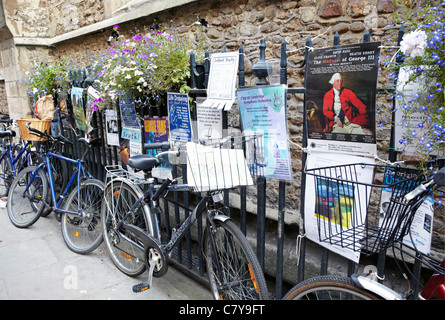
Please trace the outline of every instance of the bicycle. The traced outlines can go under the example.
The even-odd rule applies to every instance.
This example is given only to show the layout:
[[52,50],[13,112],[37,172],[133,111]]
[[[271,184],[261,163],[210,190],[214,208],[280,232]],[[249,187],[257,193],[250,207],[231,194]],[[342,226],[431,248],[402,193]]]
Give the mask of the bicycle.
[[[29,152],[29,148],[24,149],[17,153],[15,146],[12,140],[16,136],[16,132],[10,129],[7,125],[11,125],[14,121],[11,119],[0,119],[0,123],[3,123],[3,129],[0,133],[0,137],[2,144],[0,149],[2,153],[0,160],[0,196],[5,196],[8,192],[11,184],[13,180],[16,175],[20,170],[22,166],[22,162],[18,160],[22,159],[22,155],[26,153],[27,155]],[[17,156],[13,155],[17,154]]]
[[[26,228],[34,224],[45,209],[62,214],[61,224],[62,236],[69,249],[77,253],[86,254],[96,249],[103,242],[100,224],[100,209],[103,197],[104,183],[97,179],[92,178],[84,168],[85,163],[84,159],[90,148],[97,144],[97,139],[89,141],[84,138],[77,139],[86,145],[85,152],[80,160],[69,158],[52,152],[48,152],[43,162],[36,166],[31,166],[21,171],[12,184],[8,196],[7,207],[9,218],[14,225],[20,228]],[[59,198],[56,197],[55,184],[52,173],[53,167],[51,161],[55,158],[75,166],[71,177]],[[28,129],[38,135],[46,137],[50,140],[71,143],[68,139],[60,135],[55,137],[28,126]],[[69,188],[77,182],[77,186],[68,194]],[[47,192],[49,192],[52,203],[47,201]],[[67,193],[68,196],[62,209],[62,203]]]
[[[63,154],[63,147],[65,143],[60,139],[50,139],[46,136],[40,136],[37,134],[28,130],[29,123],[26,121],[29,119],[21,119],[16,121],[19,127],[21,136],[21,143],[15,144],[12,150],[12,155],[17,155],[15,159],[19,159],[23,148],[26,156],[21,158],[19,166],[21,170],[17,170],[17,173],[27,166],[36,165],[43,163],[46,153],[50,151],[54,153]],[[57,158],[52,158],[52,176],[54,181],[56,196],[59,197],[61,193],[65,188],[68,182],[67,179],[69,176],[67,163]],[[44,209],[40,216],[45,217],[51,213],[51,209]],[[47,201],[50,202],[50,193],[49,191]]]
[[[432,176],[425,178],[421,175],[401,180],[385,186],[390,188],[391,197],[382,222],[372,225],[367,221],[363,223],[363,228],[359,231],[355,223],[344,229],[337,226],[337,231],[328,221],[333,220],[325,217],[319,221],[320,240],[345,247],[349,247],[368,255],[391,248],[395,257],[395,262],[402,272],[396,254],[400,254],[401,260],[405,263],[405,267],[409,270],[405,260],[405,255],[422,263],[434,272],[418,296],[410,290],[403,296],[376,280],[376,274],[367,275],[353,274],[349,277],[333,275],[324,275],[306,279],[295,286],[284,296],[284,300],[322,299],[341,300],[401,300],[417,298],[422,300],[431,299],[445,299],[445,259],[441,261],[421,252],[416,245],[410,230],[415,215],[418,209],[427,197],[431,196],[435,190],[445,192],[445,167],[440,163],[441,169]],[[320,178],[329,181],[323,183],[324,193],[329,193],[330,185],[336,184],[338,189],[346,185],[358,187],[359,183],[349,177],[356,175],[357,164],[310,170],[306,170],[316,181],[317,196],[321,195]],[[358,216],[353,211],[359,211],[357,207],[351,204],[351,216]],[[317,215],[324,211],[319,206]],[[406,243],[406,238],[409,234],[410,244]],[[374,189],[382,186],[368,185]],[[329,196],[335,198],[335,191]],[[407,275],[403,273],[404,277],[408,280]],[[335,177],[331,173],[336,171]],[[345,172],[351,172],[350,176]]]
[[[138,276],[148,269],[148,280],[132,287],[134,292],[143,292],[151,287],[153,277],[161,277],[167,272],[169,256],[173,249],[186,235],[194,224],[206,211],[206,226],[202,238],[203,247],[202,251],[207,267],[207,274],[214,299],[268,299],[268,292],[263,272],[255,254],[244,235],[225,213],[225,209],[220,203],[223,198],[222,191],[242,185],[250,185],[253,181],[247,181],[257,167],[259,150],[256,137],[235,137],[221,140],[216,144],[187,143],[187,170],[188,184],[178,184],[177,180],[167,179],[159,185],[153,177],[146,181],[118,167],[107,167],[107,180],[101,216],[104,240],[111,259],[118,269],[129,276]],[[201,193],[201,198],[191,213],[174,232],[168,242],[164,241],[161,236],[160,214],[161,210],[156,202],[169,191],[191,191]],[[161,152],[155,156],[144,154],[130,157],[128,165],[147,174],[154,168],[160,165],[166,155],[177,157],[185,153],[176,145],[173,150]],[[145,149],[168,149],[172,146],[168,142],[145,144]],[[251,145],[248,159],[256,161],[246,164],[241,144],[245,147],[246,143]],[[226,177],[222,176],[222,159],[229,160],[228,155],[235,155],[230,165],[225,166]],[[208,156],[194,152],[203,147]],[[146,183],[146,193],[141,190],[140,183]],[[219,180],[211,179],[219,176]],[[223,146],[228,141],[230,145]],[[258,157],[252,158],[253,153]]]

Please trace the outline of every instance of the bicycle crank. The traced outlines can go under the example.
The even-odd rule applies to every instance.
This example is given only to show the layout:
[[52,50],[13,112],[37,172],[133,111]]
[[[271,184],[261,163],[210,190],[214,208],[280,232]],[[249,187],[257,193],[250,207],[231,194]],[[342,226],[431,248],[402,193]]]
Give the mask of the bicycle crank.
[[166,256],[163,250],[160,246],[157,240],[147,233],[142,229],[136,226],[127,224],[123,224],[122,228],[132,233],[137,236],[139,240],[143,243],[144,251],[145,263],[148,270],[148,281],[145,283],[143,283],[133,286],[133,292],[141,292],[146,290],[150,288],[153,276],[156,277],[161,277],[167,272],[168,268],[168,261]]
[[154,273],[155,269],[157,269],[162,268],[162,264],[163,262],[161,257],[157,251],[152,248],[151,247],[147,263],[149,267],[148,270],[148,278],[147,282],[144,282],[134,285],[132,289],[134,293],[139,293],[149,289],[151,286]]

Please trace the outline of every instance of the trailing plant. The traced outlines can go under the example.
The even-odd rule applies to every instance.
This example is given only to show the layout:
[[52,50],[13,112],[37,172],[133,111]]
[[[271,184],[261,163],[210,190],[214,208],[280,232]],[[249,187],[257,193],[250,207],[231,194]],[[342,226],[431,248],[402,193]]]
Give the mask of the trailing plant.
[[44,62],[35,62],[31,68],[30,71],[26,72],[26,78],[25,83],[28,87],[28,94],[29,96],[37,99],[44,95],[54,95],[57,89],[65,90],[70,88],[70,80],[68,74],[68,61],[66,57],[63,57],[60,61],[52,63]]
[[[408,0],[400,0],[395,2],[399,5],[399,9],[395,15],[395,23],[404,26],[404,34],[398,51],[387,64],[388,67],[398,71],[402,67],[408,76],[404,84],[418,83],[417,90],[407,99],[407,93],[402,90],[396,91],[395,98],[400,106],[398,112],[403,112],[403,122],[395,124],[406,128],[406,134],[397,143],[402,152],[408,148],[414,149],[416,154],[422,161],[426,160],[431,156],[445,156],[445,90],[445,2],[436,5],[431,1],[427,1],[424,6],[417,5]],[[394,59],[396,54],[402,54],[402,59]],[[393,75],[401,74],[397,72]]]
[[204,51],[207,45],[203,27],[199,25],[193,38],[177,27],[163,28],[157,24],[156,27],[146,28],[141,32],[133,32],[132,36],[128,39],[123,35],[119,33],[119,25],[113,26],[114,38],[109,40],[110,45],[101,55],[92,68],[95,72],[96,84],[101,94],[101,98],[97,102],[101,109],[112,101],[116,101],[118,97],[131,91],[136,101],[147,101],[146,96],[156,98],[159,93],[166,90],[186,93],[190,88],[187,82],[190,77],[190,69],[189,64],[191,51],[194,51],[198,58],[204,57]]

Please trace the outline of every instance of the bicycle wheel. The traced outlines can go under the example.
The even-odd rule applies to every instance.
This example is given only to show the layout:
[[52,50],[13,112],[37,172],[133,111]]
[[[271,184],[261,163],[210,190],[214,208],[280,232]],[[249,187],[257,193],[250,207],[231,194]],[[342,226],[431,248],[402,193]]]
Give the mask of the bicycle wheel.
[[306,279],[295,286],[284,296],[283,300],[379,300],[382,299],[372,293],[357,287],[351,278],[343,277],[332,275],[327,275]]
[[253,250],[245,237],[232,221],[228,220],[223,222],[219,220],[213,220],[213,224],[207,232],[205,244],[205,259],[207,263],[207,272],[212,293],[215,299],[227,300],[245,300],[268,299],[268,291],[263,272]]
[[45,206],[43,199],[46,199],[48,191],[48,182],[45,174],[43,168],[39,169],[33,180],[31,181],[32,174],[36,168],[35,166],[31,166],[22,170],[13,181],[8,194],[7,207],[8,215],[11,221],[16,227],[25,228],[30,226],[37,221]]
[[[117,179],[112,181],[107,184],[104,192],[105,196],[102,206],[101,217],[102,231],[107,250],[113,262],[120,271],[130,276],[136,276],[142,274],[145,270],[144,255],[143,251],[131,244],[125,239],[118,235],[116,229],[119,223],[139,198],[143,197],[143,194],[139,187],[131,185],[122,180]],[[125,222],[139,227],[153,235],[153,226],[148,205],[139,205],[130,215]],[[125,237],[137,242],[136,237],[128,232],[121,231]]]
[[0,197],[7,196],[8,193],[13,180],[14,180],[14,174],[12,168],[10,157],[9,153],[5,153],[3,157],[0,162]]
[[64,210],[72,212],[81,212],[83,216],[63,213],[61,223],[62,236],[68,248],[74,252],[81,254],[86,254],[91,252],[97,248],[103,241],[100,222],[101,206],[103,198],[103,193],[105,186],[102,181],[95,179],[89,179],[82,182],[79,187],[71,191],[65,203]]

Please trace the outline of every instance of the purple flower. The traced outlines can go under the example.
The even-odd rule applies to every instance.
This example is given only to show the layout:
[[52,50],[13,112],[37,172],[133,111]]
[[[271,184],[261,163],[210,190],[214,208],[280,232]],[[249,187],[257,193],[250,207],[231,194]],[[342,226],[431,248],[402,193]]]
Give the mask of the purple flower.
[[131,38],[133,41],[138,41],[142,40],[142,36],[138,35],[136,35]]

